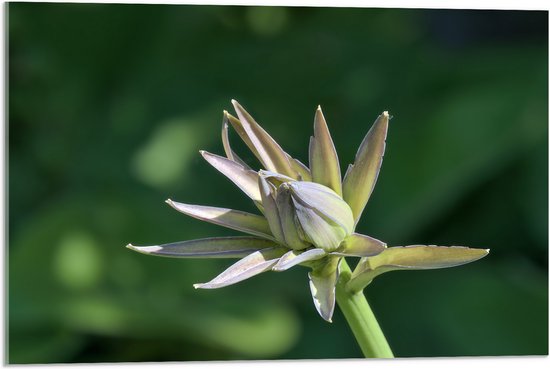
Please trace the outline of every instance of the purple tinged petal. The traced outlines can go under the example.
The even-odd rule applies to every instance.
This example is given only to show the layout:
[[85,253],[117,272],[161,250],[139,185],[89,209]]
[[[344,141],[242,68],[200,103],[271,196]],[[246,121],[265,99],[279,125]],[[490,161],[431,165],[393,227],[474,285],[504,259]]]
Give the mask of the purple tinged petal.
[[231,148],[229,140],[228,125],[228,115],[227,111],[224,111],[224,117],[222,125],[222,142],[227,158],[238,163],[248,170],[252,170]]
[[251,170],[245,168],[241,165],[229,159],[204,151],[200,151],[201,155],[215,168],[227,177],[252,199],[257,202],[261,202],[261,198],[258,186],[258,174]]
[[241,211],[223,208],[197,205],[193,205],[175,202],[169,199],[166,202],[172,207],[180,212],[195,218],[201,220],[251,234],[257,236],[273,240],[275,240],[271,233],[268,222],[265,217]]
[[[268,170],[286,175],[296,179],[298,174],[292,168],[286,154],[273,138],[264,130],[260,126],[252,117],[236,100],[231,100],[239,118],[242,127],[250,143],[255,149],[253,151],[264,166]],[[245,140],[247,144],[249,143]]]
[[135,246],[131,244],[127,245],[127,248],[141,253],[158,256],[178,258],[242,258],[256,251],[277,246],[275,242],[265,239],[253,237],[221,237],[219,238],[210,238],[191,240],[151,246]]
[[194,288],[212,289],[225,287],[239,282],[271,269],[274,264],[276,264],[282,254],[283,255],[286,250],[285,248],[277,247],[273,248],[265,249],[254,252],[232,265],[219,275],[209,282],[205,283],[194,284]]
[[318,248],[314,248],[309,250],[305,251],[292,250],[288,252],[281,257],[278,262],[272,269],[274,271],[283,271],[287,270],[296,265],[307,262],[312,261],[318,260],[327,255],[325,251]]
[[271,232],[275,237],[279,241],[284,244],[285,240],[280,217],[276,203],[274,192],[272,187],[263,176],[258,176],[258,184],[260,191],[261,200],[264,208],[264,214],[268,222]]
[[296,223],[296,214],[289,191],[286,185],[283,185],[277,189],[276,203],[278,211],[282,232],[287,246],[295,250],[301,250],[312,246],[303,240],[302,240],[299,227]]

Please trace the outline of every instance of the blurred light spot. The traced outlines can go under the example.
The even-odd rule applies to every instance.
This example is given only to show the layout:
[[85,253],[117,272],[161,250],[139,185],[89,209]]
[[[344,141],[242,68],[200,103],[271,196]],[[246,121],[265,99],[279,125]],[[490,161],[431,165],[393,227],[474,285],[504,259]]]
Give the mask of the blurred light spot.
[[175,182],[183,175],[190,160],[196,153],[196,134],[192,124],[185,121],[178,120],[166,123],[157,129],[148,143],[138,152],[134,158],[134,169],[136,174],[140,180],[149,185],[158,188],[164,188]]
[[80,231],[72,231],[64,236],[59,244],[54,261],[54,266],[56,275],[61,283],[70,288],[77,289],[82,289],[94,286],[99,280],[101,275],[102,263],[101,257],[98,251],[98,246],[88,234]]
[[268,36],[274,35],[283,30],[287,23],[288,19],[288,10],[282,7],[250,7],[246,14],[249,24],[253,31],[258,34]]
[[300,334],[301,328],[300,322],[293,312],[284,306],[271,301],[255,308],[250,310],[242,309],[247,312],[245,316],[230,313],[226,311],[222,313],[214,311],[208,311],[207,317],[195,315],[195,322],[210,341],[232,350],[257,357],[276,356],[285,352],[294,346]]
[[100,298],[89,298],[85,299],[78,299],[64,305],[65,321],[71,326],[83,331],[99,334],[119,334],[124,328],[127,320],[125,316],[129,315],[118,305],[113,301],[107,300]]

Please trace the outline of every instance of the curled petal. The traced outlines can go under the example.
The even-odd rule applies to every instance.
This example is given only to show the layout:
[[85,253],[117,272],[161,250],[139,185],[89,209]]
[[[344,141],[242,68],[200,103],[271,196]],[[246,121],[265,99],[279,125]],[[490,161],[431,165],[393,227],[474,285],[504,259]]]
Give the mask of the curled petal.
[[291,182],[290,187],[292,192],[293,198],[297,199],[303,205],[316,210],[325,217],[331,219],[334,223],[338,224],[350,235],[353,231],[354,223],[353,214],[348,204],[330,188],[313,182],[300,182]]
[[166,202],[175,209],[194,218],[212,223],[268,239],[275,240],[271,233],[268,222],[265,217],[245,212],[230,209],[206,206],[185,204],[176,202],[169,199]]
[[219,288],[234,284],[249,278],[266,271],[270,270],[272,266],[276,263],[281,255],[283,255],[286,249],[278,247],[261,250],[254,252],[232,265],[214,279],[209,282],[205,283],[194,284],[194,288],[211,289]]
[[326,251],[332,251],[337,249],[341,242],[347,235],[345,230],[337,223],[332,222],[320,216],[312,209],[301,204],[300,202],[293,200],[293,205],[296,212],[296,217],[303,233],[301,237],[316,246],[322,248]]
[[342,196],[342,188],[340,168],[337,154],[324,117],[319,105],[316,112],[314,124],[314,136],[311,137],[309,149],[309,159],[313,182],[319,183],[330,188],[335,191],[338,195]]
[[372,237],[356,233],[354,233],[346,238],[343,242],[339,249],[331,254],[336,255],[346,256],[365,257],[377,255],[384,251],[386,248],[386,244],[383,242]]
[[274,271],[283,271],[287,270],[296,265],[307,262],[314,261],[320,259],[326,255],[326,252],[323,250],[318,248],[314,248],[306,251],[301,251],[293,250],[288,252],[281,257],[277,263],[272,269]]
[[445,247],[447,246],[421,245],[410,245],[412,246],[393,247],[389,247],[381,253],[375,256],[362,259],[357,266],[352,275],[352,279],[348,283],[347,288],[354,291],[358,291],[362,289],[371,282],[373,278],[385,272],[397,270],[419,270],[434,269],[458,266],[475,261],[485,256],[489,253],[489,249],[480,249],[457,246]]
[[142,253],[152,255],[177,258],[241,258],[259,250],[270,248],[277,246],[275,242],[261,238],[251,237],[222,237],[218,238],[210,238],[191,240],[152,246],[135,246],[131,244],[127,245],[127,248]]
[[350,206],[353,212],[354,217],[356,224],[359,219],[362,212],[367,203],[374,188],[380,169],[385,149],[385,142],[387,133],[389,118],[388,112],[384,111],[377,119],[363,140],[356,155],[354,164],[349,166],[343,181],[343,198]]
[[331,323],[335,305],[335,294],[336,284],[339,276],[340,262],[342,258],[332,257],[322,266],[316,268],[308,274],[310,287],[315,307],[322,318]]
[[250,144],[254,147],[253,151],[264,166],[268,170],[286,175],[297,179],[297,173],[291,167],[290,163],[286,154],[273,138],[264,130],[257,123],[252,117],[236,100],[231,100],[239,118],[242,129],[239,133],[243,132],[248,138],[245,143]]
[[261,202],[261,197],[258,185],[258,174],[251,170],[247,169],[240,164],[229,159],[204,151],[200,151],[201,155],[214,167],[228,178],[235,184],[253,200],[258,203]]

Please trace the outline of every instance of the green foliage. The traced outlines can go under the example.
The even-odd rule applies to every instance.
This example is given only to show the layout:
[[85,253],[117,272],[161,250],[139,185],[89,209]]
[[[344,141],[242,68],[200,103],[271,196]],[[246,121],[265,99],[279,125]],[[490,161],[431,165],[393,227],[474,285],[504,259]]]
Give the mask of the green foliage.
[[[231,261],[153,258],[129,252],[124,246],[131,240],[142,245],[238,234],[232,231],[185,217],[162,202],[167,199],[257,212],[252,202],[200,158],[198,149],[223,152],[218,133],[230,98],[236,98],[255,110],[250,112],[292,156],[305,162],[315,106],[322,104],[343,169],[352,159],[375,114],[387,109],[392,116],[383,170],[356,230],[395,245],[423,242],[446,245],[452,243],[491,249],[491,257],[457,269],[386,273],[367,287],[369,301],[396,356],[510,355],[547,354],[548,342],[548,194],[548,85],[547,14],[543,12],[438,11],[385,9],[281,8],[275,10],[240,7],[8,3],[9,40],[8,138],[8,359],[10,363],[321,358],[361,357],[343,316],[336,310],[332,325],[322,323],[313,311],[304,268],[279,273],[276,279],[267,274],[220,291],[195,291],[191,284],[213,277]],[[496,34],[486,31],[506,23],[508,31]],[[252,154],[241,158],[256,168]],[[249,151],[234,144],[239,155]]]

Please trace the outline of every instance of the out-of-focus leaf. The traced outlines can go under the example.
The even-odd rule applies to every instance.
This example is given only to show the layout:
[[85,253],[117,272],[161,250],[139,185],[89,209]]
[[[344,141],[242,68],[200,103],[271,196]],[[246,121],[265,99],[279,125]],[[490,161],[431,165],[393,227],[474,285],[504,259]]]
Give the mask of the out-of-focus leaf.
[[371,282],[374,277],[386,272],[396,270],[419,270],[445,268],[462,265],[471,262],[475,261],[485,256],[489,253],[489,249],[481,249],[458,246],[412,245],[410,246],[392,247],[388,248],[381,253],[375,256],[361,259],[353,273],[352,278],[348,283],[348,288],[355,291],[359,291]]
[[388,112],[384,111],[377,119],[363,140],[357,152],[354,164],[349,166],[346,172],[343,182],[343,197],[350,206],[352,210],[356,222],[358,221],[364,208],[367,203],[374,188],[380,169],[385,149],[385,142],[387,133],[389,118]]
[[267,221],[265,217],[241,211],[223,208],[197,205],[193,205],[176,202],[169,199],[166,202],[175,209],[185,214],[201,220],[244,232],[261,237],[275,240],[272,235]]
[[162,245],[146,246],[141,246],[127,245],[128,248],[141,253],[159,256],[179,258],[240,258],[262,249],[272,248],[277,245],[272,241],[254,237],[222,237],[218,238],[210,238],[191,240],[172,243]]
[[195,288],[210,289],[225,287],[239,282],[252,277],[263,272],[270,270],[273,265],[277,263],[279,257],[283,255],[288,249],[280,247],[275,247],[257,251],[243,258],[228,268],[214,279],[206,283],[193,284]]
[[328,187],[335,191],[338,195],[342,196],[342,185],[340,169],[337,153],[335,148],[320,106],[316,111],[314,123],[314,136],[311,136],[309,150],[309,159],[312,177],[313,181]]

